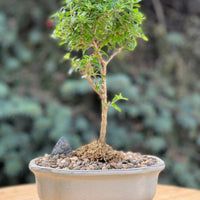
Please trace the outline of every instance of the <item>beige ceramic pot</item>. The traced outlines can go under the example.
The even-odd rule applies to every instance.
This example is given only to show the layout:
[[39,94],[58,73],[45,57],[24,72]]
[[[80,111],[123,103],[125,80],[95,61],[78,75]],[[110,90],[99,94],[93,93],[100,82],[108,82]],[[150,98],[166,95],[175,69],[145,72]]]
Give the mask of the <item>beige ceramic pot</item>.
[[160,159],[154,156],[151,157],[158,159],[158,164],[153,166],[141,168],[120,170],[92,170],[88,171],[82,170],[69,170],[57,169],[41,167],[35,164],[35,159],[32,160],[29,165],[30,170],[34,173],[36,180],[37,187],[38,193],[40,200],[152,200],[155,194],[158,178],[159,173],[163,170],[165,166],[164,162]]

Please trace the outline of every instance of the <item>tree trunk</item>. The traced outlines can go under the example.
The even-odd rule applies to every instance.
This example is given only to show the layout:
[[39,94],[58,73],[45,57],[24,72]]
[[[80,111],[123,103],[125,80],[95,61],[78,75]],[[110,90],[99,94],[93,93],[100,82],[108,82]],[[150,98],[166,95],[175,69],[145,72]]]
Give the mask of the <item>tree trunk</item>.
[[103,93],[101,97],[100,95],[101,99],[101,106],[102,110],[101,113],[102,111],[101,118],[101,127],[100,131],[99,142],[104,143],[106,143],[106,136],[107,120],[107,114],[108,110],[107,99],[107,88],[106,81],[104,78],[103,89]]
[[106,100],[104,99],[101,100],[102,113],[101,118],[101,127],[99,139],[99,142],[104,143],[106,143],[106,132],[107,122],[107,118],[108,106],[103,103],[107,103],[107,97]]

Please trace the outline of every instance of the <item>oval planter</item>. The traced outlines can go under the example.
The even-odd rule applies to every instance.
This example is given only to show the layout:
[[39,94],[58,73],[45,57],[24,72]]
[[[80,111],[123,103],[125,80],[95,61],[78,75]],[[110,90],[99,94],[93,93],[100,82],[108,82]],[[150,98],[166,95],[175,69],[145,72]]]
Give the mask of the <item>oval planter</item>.
[[152,200],[155,194],[158,178],[159,173],[163,170],[165,166],[164,162],[160,159],[154,156],[151,157],[158,159],[158,163],[156,165],[147,167],[130,169],[110,170],[69,170],[41,167],[35,164],[35,159],[32,160],[29,165],[30,170],[34,173],[36,180],[37,187],[38,193],[40,200],[107,200]]

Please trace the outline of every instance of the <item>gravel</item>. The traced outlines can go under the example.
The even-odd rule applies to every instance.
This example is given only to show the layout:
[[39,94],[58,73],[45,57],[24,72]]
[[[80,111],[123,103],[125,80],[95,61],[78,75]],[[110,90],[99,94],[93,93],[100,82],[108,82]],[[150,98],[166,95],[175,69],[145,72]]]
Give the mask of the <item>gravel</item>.
[[100,170],[119,169],[123,169],[138,168],[151,166],[156,165],[158,161],[150,156],[146,155],[143,155],[139,153],[127,152],[122,152],[124,155],[124,159],[117,162],[112,162],[114,161],[108,162],[92,162],[88,159],[87,158],[81,159],[75,156],[73,156],[73,152],[70,153],[72,154],[59,154],[52,156],[50,154],[46,154],[42,157],[40,157],[36,160],[36,164],[43,167],[47,167],[59,169],[72,170]]

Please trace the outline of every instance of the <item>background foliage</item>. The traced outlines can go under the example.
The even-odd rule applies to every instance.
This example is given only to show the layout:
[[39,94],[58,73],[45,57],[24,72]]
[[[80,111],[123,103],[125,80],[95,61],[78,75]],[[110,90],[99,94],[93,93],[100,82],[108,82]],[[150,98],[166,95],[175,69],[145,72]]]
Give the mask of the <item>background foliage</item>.
[[[186,1],[187,0],[174,1],[170,0],[166,1],[143,1],[142,8],[147,17],[144,28],[149,38],[149,43],[140,41],[136,51],[129,53],[125,52],[119,55],[109,66],[108,84],[109,96],[122,91],[123,96],[129,97],[129,101],[119,105],[123,112],[118,113],[110,107],[107,141],[117,149],[129,150],[158,155],[166,161],[166,169],[160,178],[162,183],[172,184],[196,188],[200,187],[200,96],[199,66],[200,44],[200,0]],[[100,117],[100,103],[98,97],[94,94],[86,81],[82,79],[75,73],[69,76],[70,63],[61,62],[65,49],[57,46],[56,42],[49,37],[52,31],[53,24],[47,17],[60,7],[60,2],[55,0],[46,1],[42,0],[29,1],[21,0],[16,1],[2,0],[0,4],[0,137],[0,186],[29,182],[33,181],[33,176],[29,171],[27,166],[30,159],[51,151],[52,147],[60,136],[64,135],[74,148],[89,142],[98,136]]]

